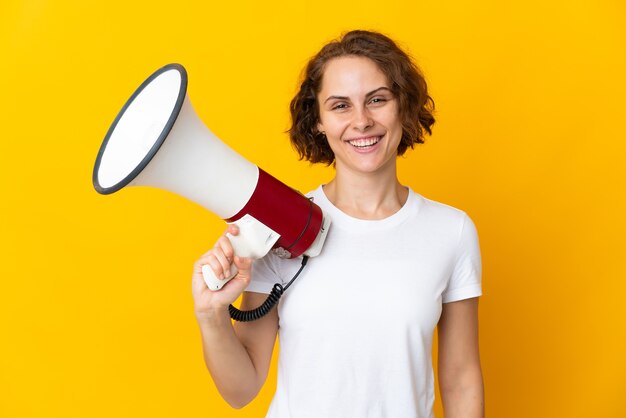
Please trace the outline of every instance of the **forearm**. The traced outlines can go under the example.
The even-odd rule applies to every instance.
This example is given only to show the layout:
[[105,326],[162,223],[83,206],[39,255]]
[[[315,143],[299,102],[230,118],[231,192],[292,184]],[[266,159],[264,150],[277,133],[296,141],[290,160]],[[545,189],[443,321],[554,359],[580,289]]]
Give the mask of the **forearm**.
[[456,373],[453,379],[448,379],[444,378],[440,384],[440,390],[444,411],[445,418],[484,418],[484,389],[482,375],[480,368],[474,368],[460,373]]
[[235,408],[241,408],[251,401],[256,395],[260,387],[259,378],[256,370],[248,352],[235,333],[227,310],[223,309],[198,320],[202,338],[204,360],[217,388],[224,399]]

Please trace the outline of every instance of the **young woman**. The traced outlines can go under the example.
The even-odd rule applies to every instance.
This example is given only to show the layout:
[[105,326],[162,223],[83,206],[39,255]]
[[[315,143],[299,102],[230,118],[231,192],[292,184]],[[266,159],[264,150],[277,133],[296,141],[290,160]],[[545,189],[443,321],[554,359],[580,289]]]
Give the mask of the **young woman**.
[[[354,31],[327,45],[309,62],[301,87],[291,104],[293,124],[289,136],[302,158],[314,163],[335,164],[335,178],[309,194],[333,221],[321,254],[312,259],[282,298],[277,308],[258,321],[231,325],[227,306],[243,294],[242,309],[252,309],[262,304],[275,282],[288,282],[300,265],[300,260],[281,259],[271,254],[254,262],[234,256],[229,241],[223,236],[195,265],[193,277],[195,312],[201,330],[206,364],[220,393],[231,406],[241,408],[254,398],[266,380],[277,333],[280,339],[278,386],[267,417],[283,418],[380,417],[432,417],[435,388],[431,357],[433,332],[438,326],[439,346],[439,386],[446,417],[483,417],[483,384],[478,350],[477,299],[481,292],[481,262],[475,226],[464,212],[425,198],[398,182],[396,159],[431,131],[433,105],[423,77],[406,54],[387,37],[376,32]],[[219,277],[227,273],[234,262],[240,273],[217,293],[207,289],[202,278],[201,265],[208,264]],[[230,226],[227,232],[237,233],[236,227]]]

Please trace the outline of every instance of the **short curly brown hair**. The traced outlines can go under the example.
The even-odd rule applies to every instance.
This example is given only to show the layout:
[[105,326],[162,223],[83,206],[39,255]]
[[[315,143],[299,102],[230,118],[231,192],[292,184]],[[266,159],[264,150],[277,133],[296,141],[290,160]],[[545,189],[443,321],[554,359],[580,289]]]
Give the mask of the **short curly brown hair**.
[[293,146],[299,154],[300,158],[315,163],[333,164],[335,157],[325,137],[317,128],[320,116],[317,96],[321,89],[323,76],[326,64],[333,59],[343,56],[359,56],[368,58],[375,62],[388,79],[391,91],[397,99],[403,134],[397,151],[398,155],[403,155],[408,148],[413,148],[414,144],[424,142],[424,132],[431,134],[431,128],[435,121],[433,114],[434,110],[434,100],[428,95],[426,82],[420,71],[407,54],[403,51],[389,38],[381,33],[361,30],[354,30],[346,33],[338,39],[327,44],[310,60],[305,69],[302,83],[298,92],[291,102],[290,107],[292,125],[288,132]]

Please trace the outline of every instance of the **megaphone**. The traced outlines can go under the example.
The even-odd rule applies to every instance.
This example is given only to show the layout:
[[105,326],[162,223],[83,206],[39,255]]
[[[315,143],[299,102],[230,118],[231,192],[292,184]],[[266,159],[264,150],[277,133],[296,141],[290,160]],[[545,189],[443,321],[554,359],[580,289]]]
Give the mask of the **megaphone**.
[[[181,64],[169,64],[159,69],[143,82],[127,101],[111,125],[99,150],[93,172],[93,185],[100,194],[110,194],[128,186],[149,186],[167,190],[197,203],[226,221],[238,225],[240,232],[237,236],[228,235],[236,255],[244,257],[261,258],[271,250],[282,257],[315,256],[320,253],[331,221],[314,202],[281,182],[241,156],[218,138],[201,122],[187,96],[188,74]],[[219,280],[208,266],[203,266],[203,277],[210,290],[220,290],[236,273],[234,267],[229,277]]]

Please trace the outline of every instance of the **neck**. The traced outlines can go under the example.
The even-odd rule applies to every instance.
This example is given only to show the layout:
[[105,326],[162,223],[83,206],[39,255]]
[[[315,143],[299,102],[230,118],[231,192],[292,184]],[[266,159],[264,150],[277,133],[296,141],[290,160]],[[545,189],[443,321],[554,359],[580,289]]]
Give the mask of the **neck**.
[[394,169],[384,176],[379,173],[348,173],[338,169],[335,178],[323,187],[327,197],[335,206],[348,215],[361,219],[375,220],[387,218],[401,209],[408,197],[408,189],[400,184]]

